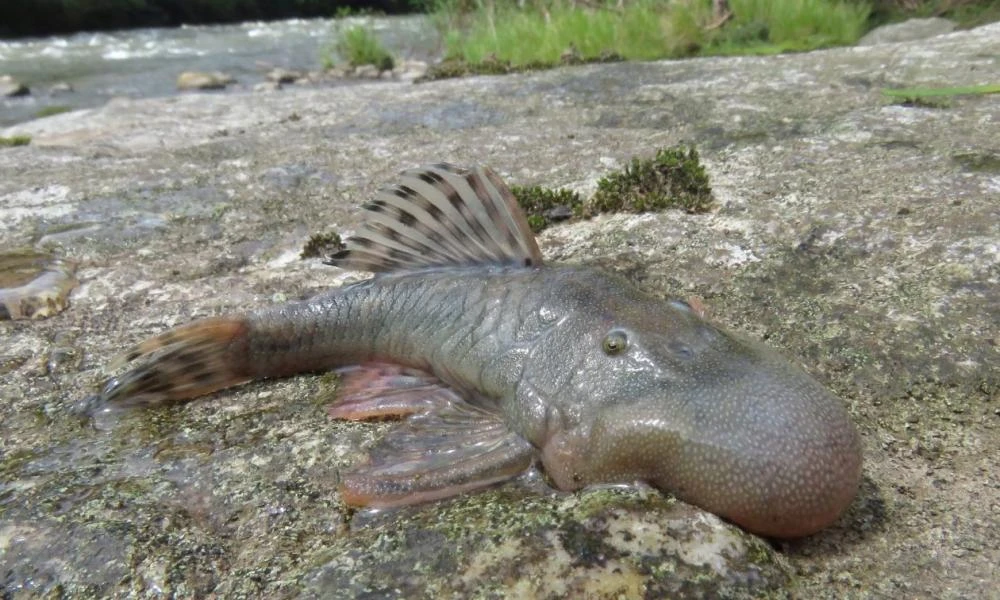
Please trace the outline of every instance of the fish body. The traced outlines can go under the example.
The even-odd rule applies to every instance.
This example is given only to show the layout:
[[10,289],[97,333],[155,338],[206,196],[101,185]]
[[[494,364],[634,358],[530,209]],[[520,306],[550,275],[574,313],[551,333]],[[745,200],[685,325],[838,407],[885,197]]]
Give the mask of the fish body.
[[528,227],[506,186],[489,170],[439,165],[409,172],[369,204],[366,224],[332,263],[378,273],[371,279],[332,290],[305,301],[184,325],[141,344],[124,357],[130,361],[149,354],[149,360],[107,383],[100,399],[110,403],[150,403],[184,400],[249,380],[339,368],[344,376],[331,415],[343,419],[403,418],[371,451],[369,460],[342,477],[341,492],[349,505],[390,506],[442,498],[512,478],[538,461],[558,489],[573,490],[592,484],[644,481],[766,536],[794,537],[813,533],[835,521],[854,497],[861,474],[860,438],[841,402],[805,372],[765,346],[719,328],[683,302],[653,298],[619,276],[590,267],[545,265]]

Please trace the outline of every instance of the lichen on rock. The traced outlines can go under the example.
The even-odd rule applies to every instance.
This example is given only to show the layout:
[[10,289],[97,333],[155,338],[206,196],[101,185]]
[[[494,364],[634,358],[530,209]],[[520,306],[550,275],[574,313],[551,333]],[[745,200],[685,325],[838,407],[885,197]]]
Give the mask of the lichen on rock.
[[[440,81],[416,86],[392,83],[348,85],[335,93],[302,86],[262,95],[187,94],[167,99],[116,99],[103,108],[56,115],[0,131],[0,137],[31,136],[31,145],[4,151],[0,167],[0,225],[7,247],[43,245],[80,261],[71,309],[38,321],[0,320],[0,587],[16,597],[282,597],[448,595],[491,597],[592,592],[595,597],[977,597],[995,577],[1000,489],[995,460],[1000,353],[1000,234],[995,129],[983,125],[1000,121],[996,96],[962,96],[941,109],[887,104],[879,88],[972,86],[999,68],[1000,24],[915,42],[779,56],[582,65],[534,73]],[[794,356],[845,401],[865,440],[865,478],[857,500],[838,523],[812,538],[773,545],[655,491],[594,490],[559,496],[529,480],[444,502],[369,515],[348,511],[336,492],[338,473],[364,456],[386,425],[331,422],[325,414],[333,378],[315,375],[255,383],[177,407],[104,413],[83,421],[74,408],[108,376],[103,366],[132,343],[189,320],[305,297],[358,277],[298,257],[305,241],[317,231],[351,232],[358,224],[357,207],[402,169],[439,161],[489,164],[510,183],[593,192],[599,179],[631,161],[683,141],[697,148],[715,199],[711,212],[610,213],[543,231],[539,240],[548,261],[597,261],[659,296],[701,297],[715,319]]]

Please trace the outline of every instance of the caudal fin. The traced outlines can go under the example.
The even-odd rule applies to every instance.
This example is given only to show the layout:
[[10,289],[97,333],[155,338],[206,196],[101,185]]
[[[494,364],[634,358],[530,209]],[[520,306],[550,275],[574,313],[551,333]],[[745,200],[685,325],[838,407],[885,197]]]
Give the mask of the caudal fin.
[[111,368],[117,368],[141,359],[146,359],[123,374],[108,380],[98,398],[100,402],[121,405],[152,405],[187,400],[253,379],[238,349],[243,347],[250,327],[243,318],[211,318],[178,327],[138,344],[112,362]]

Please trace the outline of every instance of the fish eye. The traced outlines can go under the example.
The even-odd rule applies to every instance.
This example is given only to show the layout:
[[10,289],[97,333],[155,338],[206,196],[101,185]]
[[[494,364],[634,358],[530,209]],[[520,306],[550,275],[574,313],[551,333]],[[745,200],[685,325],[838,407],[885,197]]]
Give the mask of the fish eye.
[[611,330],[605,337],[602,343],[602,347],[604,352],[609,355],[616,355],[625,351],[628,345],[628,340],[626,334],[620,330]]

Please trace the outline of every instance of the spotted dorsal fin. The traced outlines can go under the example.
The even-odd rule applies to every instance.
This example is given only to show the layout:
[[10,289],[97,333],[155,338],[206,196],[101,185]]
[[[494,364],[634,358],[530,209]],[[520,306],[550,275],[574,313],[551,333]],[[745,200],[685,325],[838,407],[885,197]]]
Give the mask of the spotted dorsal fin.
[[442,163],[403,172],[398,182],[380,191],[374,199],[364,205],[364,222],[356,234],[347,240],[345,249],[331,256],[328,263],[343,268],[376,272],[383,272],[441,266],[464,266],[486,264],[532,267],[542,264],[541,254],[527,221],[511,191],[493,171],[485,167],[464,168]]

